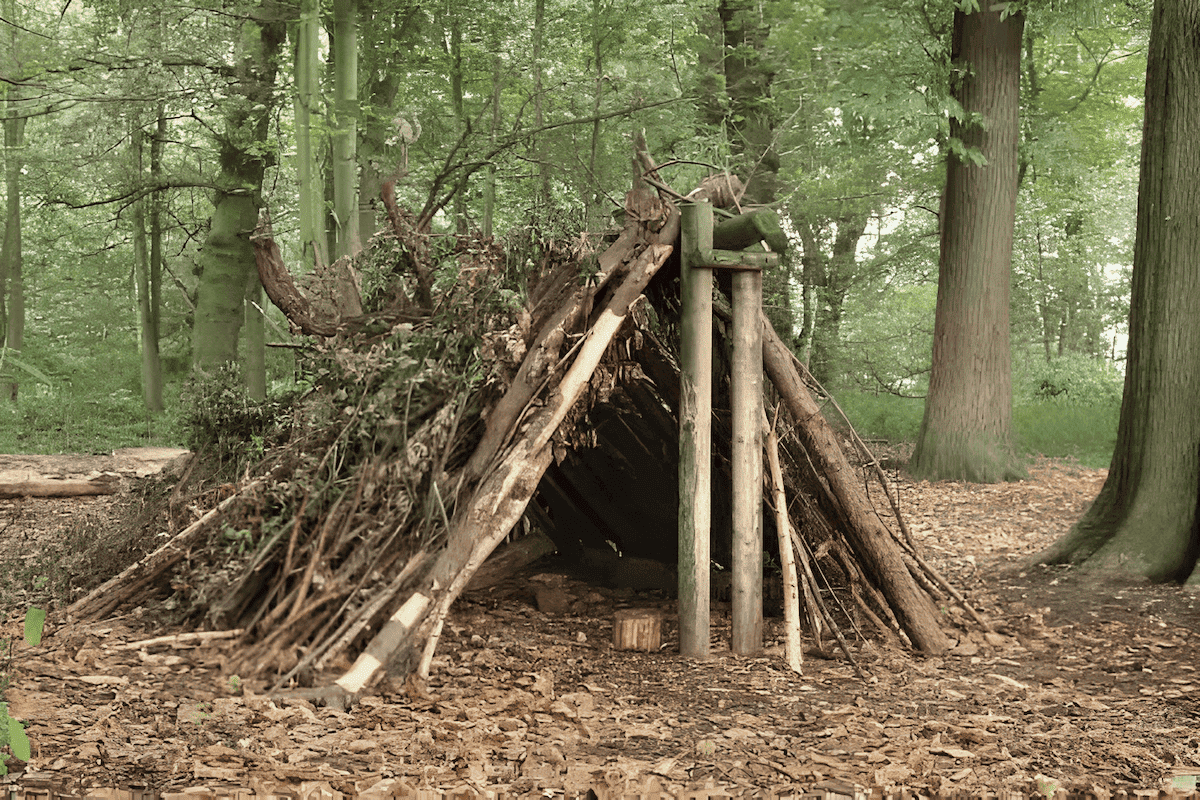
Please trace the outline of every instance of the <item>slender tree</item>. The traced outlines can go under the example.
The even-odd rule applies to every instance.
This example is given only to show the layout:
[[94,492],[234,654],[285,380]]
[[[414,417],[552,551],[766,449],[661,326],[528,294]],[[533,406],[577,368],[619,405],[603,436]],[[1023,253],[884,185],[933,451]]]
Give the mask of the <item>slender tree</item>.
[[320,54],[320,0],[301,0],[299,20],[294,30],[294,131],[296,146],[296,170],[298,189],[298,216],[302,262],[310,268],[317,263],[328,263],[327,255],[324,251],[326,239],[324,232],[324,189],[318,155],[318,137],[314,134],[313,117],[320,112]]
[[[139,316],[143,395],[147,411],[160,412],[164,409],[161,365],[159,351],[157,310],[154,306],[155,297],[152,291],[152,272],[148,223],[148,218],[152,214],[146,209],[153,201],[150,197],[142,196],[135,201],[132,207],[133,243],[133,260]],[[143,173],[145,130],[135,125],[131,132],[131,156],[135,172],[140,179]]]
[[359,230],[357,152],[358,109],[358,0],[334,0],[333,27],[334,81],[333,185],[334,203],[336,256],[353,255],[361,249]]
[[1200,141],[1193,130],[1200,115],[1200,2],[1196,0],[1157,0],[1153,15],[1145,88],[1145,112],[1141,158],[1126,376],[1116,447],[1106,482],[1096,500],[1070,532],[1038,557],[1044,563],[1076,563],[1158,581],[1181,580],[1200,588],[1200,508],[1200,411],[1195,402],[1200,393],[1200,253]]
[[[22,234],[22,176],[25,165],[25,141],[26,113],[22,103],[23,87],[21,81],[25,73],[23,35],[17,4],[12,0],[6,0],[3,5],[5,18],[8,22],[5,46],[8,52],[3,60],[11,78],[3,83],[2,98],[5,189],[4,235],[0,250],[0,325],[4,348],[19,352],[24,344],[25,310]],[[16,380],[0,385],[0,391],[15,403],[18,397],[19,384]]]
[[1018,160],[1020,59],[1024,16],[1006,2],[969,12],[955,10],[951,55],[954,72],[952,91],[963,112],[951,120],[951,145],[941,212],[941,248],[930,383],[922,425],[910,469],[922,477],[990,482],[1017,477],[1021,472],[1011,445],[1012,396],[1009,309]]

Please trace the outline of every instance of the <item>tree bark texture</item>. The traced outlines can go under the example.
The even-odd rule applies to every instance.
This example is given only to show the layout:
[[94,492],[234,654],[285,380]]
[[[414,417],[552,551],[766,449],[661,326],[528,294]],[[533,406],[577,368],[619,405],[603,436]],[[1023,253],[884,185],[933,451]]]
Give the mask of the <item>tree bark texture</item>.
[[285,33],[283,24],[245,22],[233,90],[242,102],[230,102],[224,133],[219,143],[221,168],[210,229],[199,257],[200,275],[193,332],[193,365],[207,370],[237,359],[246,288],[255,265],[255,253],[249,237],[257,225],[262,179],[267,165],[262,154],[267,143],[277,59]]
[[776,111],[771,99],[771,88],[775,75],[773,64],[769,59],[766,43],[770,30],[761,14],[758,4],[747,0],[721,0],[717,8],[721,23],[720,34],[721,70],[724,76],[724,87],[729,99],[731,148],[741,162],[739,172],[745,176],[746,192],[745,197],[749,202],[763,204],[773,202],[776,196],[780,158],[775,146]]
[[329,263],[325,252],[324,211],[324,188],[318,156],[320,149],[317,137],[313,132],[312,118],[320,109],[319,51],[320,47],[320,5],[318,0],[301,0],[299,21],[294,34],[294,66],[295,84],[294,107],[296,154],[295,162],[298,187],[298,219],[300,231],[302,262],[309,270],[319,263]]
[[332,138],[333,146],[333,180],[334,212],[336,224],[334,257],[353,256],[360,250],[357,168],[358,86],[358,0],[335,0],[333,7],[334,100],[335,124]]
[[1079,563],[1158,581],[1183,580],[1200,588],[1198,501],[1200,494],[1200,356],[1200,218],[1200,141],[1194,131],[1200,108],[1200,3],[1195,0],[1159,0],[1155,5],[1149,51],[1125,387],[1114,455],[1106,482],[1093,505],[1067,535],[1038,557],[1044,563]]
[[[1012,401],[1009,308],[1018,158],[1018,120],[1021,46],[1024,17],[1018,13],[1002,18],[1003,11],[955,12],[951,62],[956,72],[953,91],[968,119],[951,119],[951,135],[967,150],[947,158],[947,178],[941,219],[941,251],[930,386],[921,429],[911,467],[917,476],[987,482],[1016,478],[1020,473],[1011,444]],[[970,163],[976,148],[986,163]]]

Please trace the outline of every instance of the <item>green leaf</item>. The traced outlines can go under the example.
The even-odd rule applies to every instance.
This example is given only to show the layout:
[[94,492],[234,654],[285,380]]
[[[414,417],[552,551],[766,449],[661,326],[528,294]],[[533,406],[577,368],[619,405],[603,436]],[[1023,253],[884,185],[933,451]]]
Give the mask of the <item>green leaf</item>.
[[22,723],[10,717],[8,717],[8,736],[10,749],[14,757],[23,762],[28,762],[31,757],[31,745]]
[[26,642],[31,646],[35,647],[39,645],[42,637],[46,615],[46,610],[35,607],[30,607],[26,613],[24,627],[24,634]]

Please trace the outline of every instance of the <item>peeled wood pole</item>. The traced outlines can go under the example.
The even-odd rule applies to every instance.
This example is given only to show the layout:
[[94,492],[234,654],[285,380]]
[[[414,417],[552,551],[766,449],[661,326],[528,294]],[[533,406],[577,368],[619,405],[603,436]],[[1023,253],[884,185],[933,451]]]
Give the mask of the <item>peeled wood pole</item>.
[[680,396],[678,594],[680,651],[683,657],[700,659],[708,656],[710,616],[709,595],[711,464],[712,270],[698,266],[700,250],[711,248],[712,210],[707,204],[685,203],[681,205],[681,392]]
[[762,606],[763,516],[762,410],[763,380],[761,328],[759,318],[762,302],[762,276],[759,270],[737,270],[732,277],[732,347],[731,370],[732,482],[733,542],[732,557],[732,619],[731,650],[738,655],[756,655],[761,652],[763,624]]

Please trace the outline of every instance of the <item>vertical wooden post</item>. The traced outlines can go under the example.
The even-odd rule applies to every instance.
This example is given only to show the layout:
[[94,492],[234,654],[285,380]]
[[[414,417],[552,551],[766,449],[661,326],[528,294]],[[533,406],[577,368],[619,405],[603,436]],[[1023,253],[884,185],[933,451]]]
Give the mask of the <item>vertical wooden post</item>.
[[695,266],[699,252],[712,249],[712,207],[704,203],[683,203],[681,207],[681,372],[679,467],[679,524],[678,593],[680,652],[684,658],[706,658],[709,653],[710,607],[709,602],[711,495],[712,269]]
[[762,276],[760,270],[736,270],[732,276],[732,347],[731,372],[732,480],[733,545],[732,560],[732,618],[731,649],[737,655],[757,655],[762,649],[762,565],[763,553],[762,530],[763,485],[762,440],[762,344],[760,318],[762,299]]

